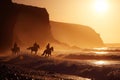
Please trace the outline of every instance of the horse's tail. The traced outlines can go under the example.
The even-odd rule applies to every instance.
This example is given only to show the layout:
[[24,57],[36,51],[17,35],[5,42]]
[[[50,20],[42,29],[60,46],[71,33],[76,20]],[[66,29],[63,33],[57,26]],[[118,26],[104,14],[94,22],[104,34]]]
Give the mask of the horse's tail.
[[44,50],[44,53],[43,51],[42,56],[46,54],[46,50]]

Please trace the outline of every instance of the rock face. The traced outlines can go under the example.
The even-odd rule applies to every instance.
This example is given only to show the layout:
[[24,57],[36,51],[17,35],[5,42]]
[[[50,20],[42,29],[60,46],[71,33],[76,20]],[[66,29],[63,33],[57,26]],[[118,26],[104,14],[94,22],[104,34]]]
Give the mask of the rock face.
[[18,42],[22,44],[27,44],[27,45],[31,43],[32,44],[39,41],[41,45],[42,44],[46,44],[46,42],[53,41],[54,41],[54,40],[51,34],[50,29],[49,19],[49,15],[46,9],[44,8],[39,8],[31,6],[28,6],[20,4],[12,3],[12,1],[10,0],[1,0],[0,3],[0,52],[4,52],[5,50],[10,49],[13,43],[14,42]]
[[66,43],[72,46],[77,46],[83,48],[100,47],[104,46],[103,42],[99,34],[97,33],[91,28],[90,27],[81,25],[73,24],[58,22],[51,21],[50,24],[51,22],[52,30],[53,34],[56,39],[64,43]]
[[[63,45],[68,47],[68,45],[63,44],[66,43],[70,45],[72,44],[73,45],[81,47],[96,46],[102,46],[103,44],[103,43],[100,37],[95,31],[88,27],[80,25],[69,24],[56,22],[51,22],[49,20],[49,15],[46,9],[45,8],[41,8],[30,6],[25,5],[21,4],[12,3],[12,1],[10,0],[0,0],[0,53],[10,49],[12,46],[13,42],[17,42],[21,47],[21,45],[25,46],[29,46],[33,45],[34,42],[38,42],[39,43],[41,47],[46,45],[49,42],[55,42],[52,44],[62,45],[63,47]],[[52,26],[53,35],[54,35],[57,40],[54,39],[51,32],[51,26]],[[51,23],[51,25],[49,24]],[[60,41],[57,41],[58,40]],[[64,43],[61,43],[62,42]]]
[[55,41],[53,37],[52,36],[51,31],[51,27],[49,23],[49,15],[46,9],[44,8],[40,8],[31,6],[27,6],[19,4],[14,4],[14,5],[17,9],[19,12],[18,17],[17,15],[17,20],[15,25],[14,32],[15,36],[14,34],[14,40],[18,42],[19,43],[20,43],[25,46],[29,46],[33,45],[34,42],[37,42],[42,46],[46,45],[48,42],[52,42]]
[[16,17],[18,16],[16,16],[18,13],[12,10],[15,10],[13,5],[11,1],[12,0],[0,0],[0,52],[2,52],[9,48],[12,44],[13,38],[13,29],[16,21]]

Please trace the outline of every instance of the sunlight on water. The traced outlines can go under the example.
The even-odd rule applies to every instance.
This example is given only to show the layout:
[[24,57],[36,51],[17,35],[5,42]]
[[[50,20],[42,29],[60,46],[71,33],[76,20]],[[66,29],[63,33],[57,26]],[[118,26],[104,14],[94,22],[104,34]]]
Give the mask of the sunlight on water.
[[99,65],[106,65],[110,63],[106,61],[101,61],[103,60],[99,61],[95,61],[94,64]]
[[108,52],[94,52],[97,54],[108,54]]
[[[112,61],[106,60],[89,60],[85,62],[94,66],[102,66],[105,65],[103,66],[114,65],[119,65],[120,63],[120,61],[114,61],[110,60]],[[83,62],[83,61],[82,60],[82,62]]]
[[[64,78],[62,80],[66,79],[65,80],[92,80],[88,78],[79,77],[79,76],[73,76],[73,75],[63,75],[61,77]],[[61,80],[61,79],[60,80]]]
[[92,49],[99,50],[107,50],[109,48],[105,47],[101,47],[103,48],[94,48]]
[[85,79],[88,80],[92,80],[90,79]]

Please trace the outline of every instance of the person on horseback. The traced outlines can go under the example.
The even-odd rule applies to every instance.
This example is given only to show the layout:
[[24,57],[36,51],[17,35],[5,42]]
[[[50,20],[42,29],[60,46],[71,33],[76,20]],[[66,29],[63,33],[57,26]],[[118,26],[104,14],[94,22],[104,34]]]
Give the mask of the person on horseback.
[[49,49],[50,48],[50,44],[48,43],[46,47],[46,49]]
[[35,52],[36,55],[38,51],[38,49],[41,47],[35,42],[32,47],[29,47],[26,49],[31,50],[31,53]]
[[39,48],[39,45],[35,42],[33,45],[34,48]]
[[45,50],[44,51],[42,55],[43,57],[43,55],[47,56],[51,56],[52,51],[54,51],[54,48],[49,46],[51,45],[48,43]]
[[18,47],[17,43],[15,41],[14,46],[14,48]]
[[19,48],[16,42],[15,41],[13,48],[11,49],[12,51],[12,53],[18,54],[16,53],[20,52],[20,46]]

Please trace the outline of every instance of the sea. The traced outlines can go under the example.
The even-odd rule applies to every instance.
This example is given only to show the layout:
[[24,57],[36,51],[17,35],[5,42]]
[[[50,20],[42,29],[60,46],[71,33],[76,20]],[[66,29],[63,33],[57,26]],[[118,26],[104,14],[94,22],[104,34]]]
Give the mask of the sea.
[[[103,47],[99,48],[86,48],[79,50],[70,50],[72,51],[68,50],[64,50],[60,52],[59,50],[60,55],[63,54],[65,57],[66,58],[71,59],[75,61],[77,61],[83,63],[89,64],[95,66],[110,66],[114,67],[112,66],[119,67],[120,69],[120,47]],[[63,56],[59,56],[62,57],[63,57]],[[56,53],[58,53],[57,51]],[[65,55],[66,53],[66,56]]]

